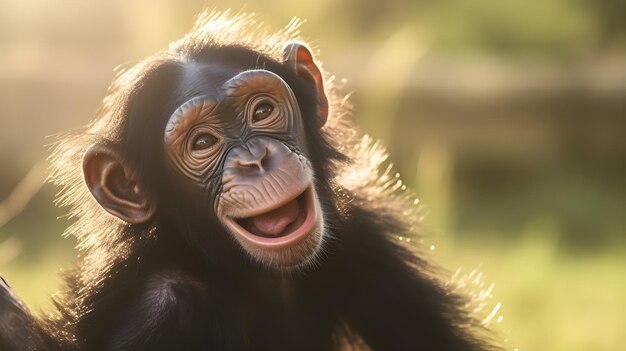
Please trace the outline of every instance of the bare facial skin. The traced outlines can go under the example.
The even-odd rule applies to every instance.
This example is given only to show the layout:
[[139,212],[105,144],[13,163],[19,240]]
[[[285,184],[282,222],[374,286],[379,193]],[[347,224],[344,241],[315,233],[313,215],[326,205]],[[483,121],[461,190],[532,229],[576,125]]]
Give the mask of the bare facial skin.
[[286,269],[302,266],[312,261],[320,247],[323,237],[323,218],[318,198],[313,183],[313,173],[310,163],[303,153],[304,135],[300,110],[291,89],[279,76],[265,70],[250,70],[238,74],[215,89],[218,94],[197,96],[182,104],[168,120],[164,137],[168,159],[176,171],[198,187],[198,191],[206,191],[207,187],[222,187],[215,200],[214,209],[220,222],[247,253],[260,263],[273,268]]

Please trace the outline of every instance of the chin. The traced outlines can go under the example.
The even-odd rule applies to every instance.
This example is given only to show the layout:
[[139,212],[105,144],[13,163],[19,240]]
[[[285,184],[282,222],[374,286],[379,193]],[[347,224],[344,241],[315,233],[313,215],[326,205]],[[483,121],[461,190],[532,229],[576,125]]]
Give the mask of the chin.
[[319,200],[311,183],[294,194],[263,208],[246,211],[248,213],[239,213],[235,216],[223,215],[222,220],[224,225],[233,237],[249,256],[256,262],[269,269],[286,272],[305,270],[315,264],[319,255],[325,235],[324,221]]

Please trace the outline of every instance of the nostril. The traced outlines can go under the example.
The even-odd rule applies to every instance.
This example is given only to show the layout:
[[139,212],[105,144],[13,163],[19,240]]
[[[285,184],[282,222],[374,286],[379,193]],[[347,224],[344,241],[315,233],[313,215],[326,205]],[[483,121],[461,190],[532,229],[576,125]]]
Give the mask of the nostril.
[[238,161],[238,167],[243,168],[261,168],[262,164],[262,163],[256,160],[252,161]]
[[255,172],[263,173],[264,171],[263,164],[262,160],[253,160],[249,161],[238,161],[237,164],[238,168],[245,172],[252,172],[257,173]]
[[270,154],[270,153],[267,147],[264,147],[263,154],[260,161],[261,166],[262,166],[266,165],[269,160]]

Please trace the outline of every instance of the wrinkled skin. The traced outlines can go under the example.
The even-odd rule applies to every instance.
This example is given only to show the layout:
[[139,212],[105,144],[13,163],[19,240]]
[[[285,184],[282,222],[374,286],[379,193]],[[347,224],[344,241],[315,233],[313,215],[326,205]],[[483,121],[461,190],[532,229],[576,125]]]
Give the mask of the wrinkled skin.
[[[164,136],[169,163],[186,182],[196,187],[199,194],[216,194],[213,209],[219,220],[250,255],[261,263],[274,268],[287,269],[300,266],[312,260],[321,245],[323,234],[323,219],[313,182],[313,171],[306,155],[305,140],[300,109],[291,88],[276,74],[263,70],[249,70],[236,75],[219,86],[213,86],[182,104],[168,120]],[[204,77],[216,76],[216,67],[197,67]],[[220,80],[208,78],[209,83]]]

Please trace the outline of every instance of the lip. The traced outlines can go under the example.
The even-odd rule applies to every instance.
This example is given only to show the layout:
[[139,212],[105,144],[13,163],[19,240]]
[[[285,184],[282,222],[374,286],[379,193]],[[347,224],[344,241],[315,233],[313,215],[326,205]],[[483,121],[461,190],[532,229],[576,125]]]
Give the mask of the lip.
[[[254,234],[244,228],[233,218],[229,217],[225,218],[225,223],[236,235],[238,239],[243,240],[257,247],[272,249],[276,249],[289,246],[306,237],[314,228],[316,224],[317,210],[315,204],[314,193],[312,190],[312,186],[308,186],[304,191],[293,197],[280,202],[264,211],[264,213],[274,210],[296,199],[301,196],[305,196],[306,212],[306,217],[301,225],[289,233],[279,237],[265,237]],[[262,213],[257,213],[254,215],[259,215]]]

